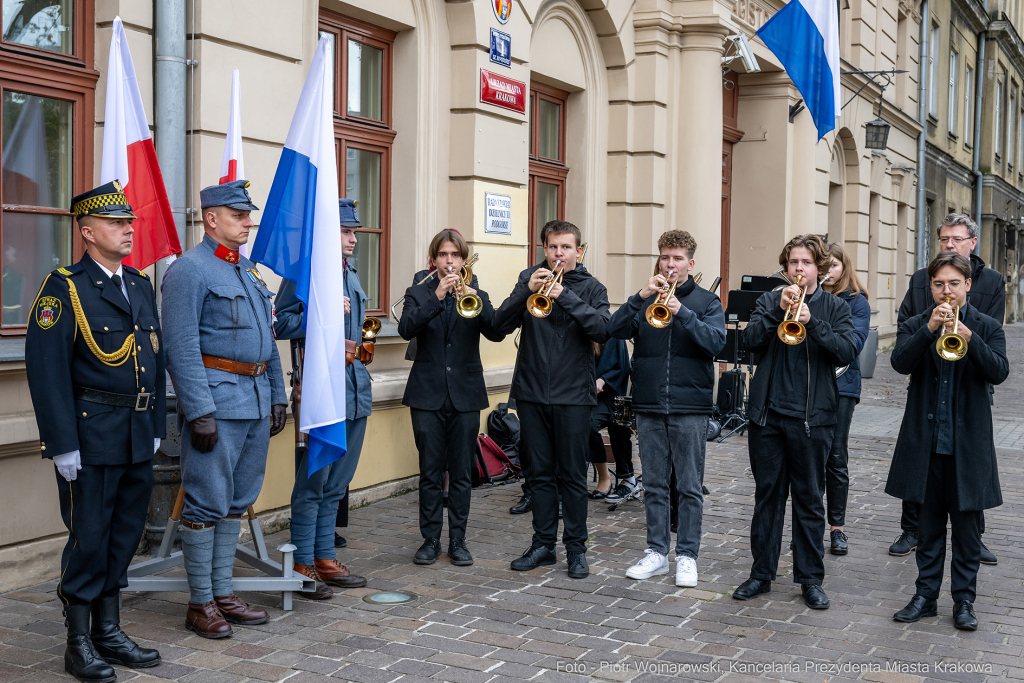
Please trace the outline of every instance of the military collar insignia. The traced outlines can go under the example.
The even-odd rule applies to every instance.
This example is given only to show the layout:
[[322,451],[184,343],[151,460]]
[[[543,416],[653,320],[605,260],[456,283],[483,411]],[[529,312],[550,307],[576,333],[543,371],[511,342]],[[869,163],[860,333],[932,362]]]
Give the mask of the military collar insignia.
[[215,256],[222,260],[232,264],[238,264],[240,260],[239,252],[227,248],[224,245],[218,244],[214,252]]
[[36,321],[38,326],[42,329],[48,329],[54,325],[58,320],[61,313],[61,307],[60,300],[54,297],[40,297],[36,305]]

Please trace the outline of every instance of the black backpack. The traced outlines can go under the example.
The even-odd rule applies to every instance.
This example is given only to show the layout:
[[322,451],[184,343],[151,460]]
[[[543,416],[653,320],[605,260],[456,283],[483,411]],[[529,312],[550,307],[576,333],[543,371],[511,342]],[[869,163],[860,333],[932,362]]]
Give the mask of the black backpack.
[[491,438],[505,453],[518,468],[519,464],[519,446],[521,427],[517,416],[509,412],[509,407],[507,403],[500,403],[497,408],[488,415],[488,434]]

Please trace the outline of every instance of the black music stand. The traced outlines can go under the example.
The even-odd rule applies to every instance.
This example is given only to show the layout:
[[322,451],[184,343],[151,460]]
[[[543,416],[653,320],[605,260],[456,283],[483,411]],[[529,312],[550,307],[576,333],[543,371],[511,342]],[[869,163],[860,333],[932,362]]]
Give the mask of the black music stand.
[[[748,367],[748,373],[752,373],[753,365],[752,354],[739,347],[740,322],[749,322],[757,301],[763,293],[759,291],[733,290],[729,292],[728,307],[725,312],[727,325],[734,325],[733,329],[727,331],[727,342],[725,348],[716,358],[716,362],[733,363],[733,368],[730,373],[733,385],[729,391],[730,398],[728,412],[724,417],[722,423],[723,435],[716,442],[721,443],[734,434],[745,431],[748,424],[744,386],[747,375],[740,371],[740,366],[745,363]],[[731,426],[732,430],[726,431]]]

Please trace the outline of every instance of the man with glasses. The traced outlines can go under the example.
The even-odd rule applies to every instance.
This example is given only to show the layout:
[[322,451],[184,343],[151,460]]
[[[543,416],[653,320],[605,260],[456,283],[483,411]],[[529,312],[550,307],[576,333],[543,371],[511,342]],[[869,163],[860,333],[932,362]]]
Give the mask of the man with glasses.
[[[972,253],[978,243],[978,226],[969,216],[962,214],[950,214],[944,218],[938,229],[938,238],[943,253],[957,253],[971,261],[971,284],[968,300],[976,310],[994,319],[1001,326],[1004,320],[1006,296],[1001,273],[987,267],[980,257]],[[909,319],[924,312],[934,305],[927,269],[923,268],[914,273],[903,301],[898,312],[897,324],[901,327]],[[889,555],[905,556],[916,549],[918,544],[918,504],[904,501],[901,520],[901,534],[889,548]],[[991,565],[997,564],[997,557],[982,543],[981,548],[981,563]],[[984,516],[980,527],[984,533]],[[989,390],[991,402],[992,389],[990,385]]]
[[[910,377],[906,407],[886,484],[886,494],[919,504],[920,542],[916,557],[918,572],[915,594],[907,606],[894,615],[894,620],[909,623],[937,615],[937,599],[942,585],[948,523],[952,529],[951,586],[954,626],[961,630],[977,630],[974,608],[981,542],[982,511],[1002,504],[987,386],[1004,382],[1009,372],[1002,326],[967,301],[973,289],[971,261],[957,253],[943,252],[932,261],[927,270],[933,305],[901,325],[890,361],[894,370]],[[965,356],[957,360],[946,360],[938,355],[937,342],[941,334],[955,330],[967,346]]]

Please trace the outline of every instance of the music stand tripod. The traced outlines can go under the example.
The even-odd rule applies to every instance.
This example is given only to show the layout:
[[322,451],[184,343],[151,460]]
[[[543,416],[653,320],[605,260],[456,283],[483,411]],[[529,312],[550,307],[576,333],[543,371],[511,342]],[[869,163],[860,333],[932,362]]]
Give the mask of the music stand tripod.
[[729,294],[729,305],[726,311],[727,325],[734,325],[733,329],[728,330],[726,347],[716,361],[734,364],[729,374],[733,385],[729,389],[729,412],[723,417],[721,430],[723,434],[716,442],[722,443],[732,435],[745,431],[748,425],[746,410],[745,383],[746,375],[739,371],[745,360],[748,367],[748,372],[752,372],[751,354],[739,347],[740,323],[749,321],[757,300],[764,292],[741,290],[731,290]]

